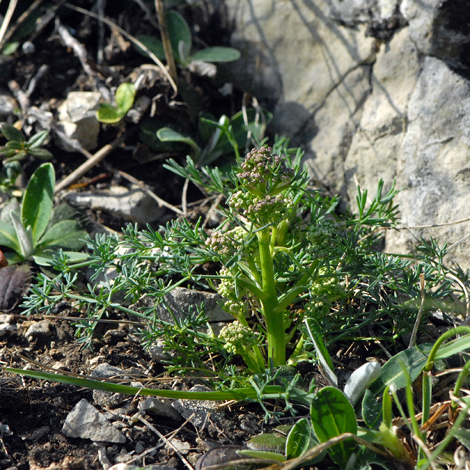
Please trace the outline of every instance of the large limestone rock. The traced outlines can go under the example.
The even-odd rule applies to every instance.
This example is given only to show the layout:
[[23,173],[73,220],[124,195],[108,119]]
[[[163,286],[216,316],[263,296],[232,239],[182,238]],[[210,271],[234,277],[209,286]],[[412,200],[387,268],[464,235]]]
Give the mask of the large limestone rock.
[[[467,0],[327,0],[224,0],[228,13],[235,25],[232,44],[242,50],[242,58],[231,66],[238,82],[253,92],[263,105],[275,111],[271,131],[289,136],[292,143],[306,149],[306,161],[316,181],[354,203],[357,184],[373,193],[381,177],[389,188],[394,179],[402,190],[398,197],[403,224],[412,228],[387,234],[387,251],[410,251],[421,236],[452,244],[468,232],[469,224],[444,225],[470,217],[470,116],[470,11]],[[462,243],[448,255],[447,262],[456,261],[470,269],[469,243]],[[433,228],[416,228],[424,225],[441,225]]]

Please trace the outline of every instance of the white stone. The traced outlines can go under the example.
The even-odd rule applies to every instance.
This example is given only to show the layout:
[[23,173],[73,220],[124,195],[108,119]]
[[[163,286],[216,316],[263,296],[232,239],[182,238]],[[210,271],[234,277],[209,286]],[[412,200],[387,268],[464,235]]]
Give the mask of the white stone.
[[[97,145],[97,139],[100,128],[100,124],[96,118],[96,112],[99,107],[99,102],[101,98],[101,94],[96,92],[72,92],[68,94],[67,99],[58,107],[59,115],[59,128],[71,139],[77,140],[81,146],[87,150],[93,150]],[[65,151],[75,152],[76,150],[62,141],[58,141]]]

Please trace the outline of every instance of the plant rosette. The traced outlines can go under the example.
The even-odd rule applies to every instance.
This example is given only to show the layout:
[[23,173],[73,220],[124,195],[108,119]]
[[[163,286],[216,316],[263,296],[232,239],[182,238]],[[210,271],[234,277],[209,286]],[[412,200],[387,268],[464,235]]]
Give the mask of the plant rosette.
[[63,220],[52,224],[53,214],[53,201],[55,181],[55,173],[52,164],[46,163],[38,168],[32,176],[25,191],[18,211],[7,205],[1,213],[2,223],[0,227],[0,245],[12,251],[5,251],[4,255],[10,264],[34,260],[37,264],[46,266],[50,264],[53,256],[59,249],[74,250],[65,252],[68,257],[74,260],[85,259],[87,255],[75,252],[84,246],[85,242],[86,231],[80,229],[77,220]]

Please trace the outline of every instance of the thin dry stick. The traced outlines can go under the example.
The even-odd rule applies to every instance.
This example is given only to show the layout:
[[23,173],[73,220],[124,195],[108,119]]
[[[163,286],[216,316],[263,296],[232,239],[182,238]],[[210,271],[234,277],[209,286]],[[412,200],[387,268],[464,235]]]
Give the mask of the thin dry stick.
[[101,161],[113,150],[124,142],[129,135],[135,131],[135,127],[116,139],[110,144],[108,144],[101,148],[98,152],[93,155],[83,149],[82,153],[86,152],[85,156],[88,156],[88,160],[75,170],[68,176],[58,183],[55,188],[55,194],[73,183]]
[[165,55],[169,69],[170,74],[176,83],[177,77],[177,73],[174,58],[172,47],[165,17],[164,12],[164,8],[162,0],[155,0],[155,7],[157,12],[161,35],[164,48]]
[[3,44],[3,38],[10,22],[16,7],[18,0],[10,0],[8,8],[3,20],[0,30],[0,48]]
[[177,86],[175,82],[162,62],[147,47],[141,42],[121,28],[113,22],[106,18],[93,13],[85,9],[72,5],[68,3],[64,3],[64,6],[81,13],[87,15],[104,22],[111,28],[114,28],[118,31],[129,40],[139,47],[140,49],[144,50],[157,65],[169,81],[174,91],[174,95],[176,95],[178,91]]
[[412,438],[416,441],[419,446],[423,451],[430,462],[430,464],[433,469],[433,470],[437,470],[436,466],[432,460],[432,455],[430,451],[422,440],[421,438],[414,434],[412,434]]
[[467,219],[463,219],[452,222],[437,224],[424,225],[412,226],[405,226],[407,225],[398,226],[397,229],[417,229],[432,228],[445,226],[449,226],[458,224],[470,221],[470,218],[465,218]]
[[164,206],[178,214],[183,215],[184,213],[183,211],[162,199],[149,189],[147,188],[143,182],[124,172],[118,169],[118,173],[123,177],[129,181],[139,186],[144,192],[155,200],[159,205],[159,207]]
[[187,192],[189,184],[189,180],[187,179],[186,179],[183,187],[182,196],[182,207],[183,213],[186,217],[187,213]]
[[[132,459],[127,461],[126,464],[128,464],[140,459],[149,453],[153,450],[155,450],[165,445],[165,442],[157,444],[155,447],[147,450],[141,454],[138,455]],[[172,439],[189,421],[195,416],[194,412],[180,427],[168,434],[169,435],[165,438],[168,439]]]
[[463,324],[464,325],[468,324],[470,321],[469,315],[470,311],[469,312],[470,306],[470,301],[469,297],[468,292],[463,282],[451,273],[446,273],[446,277],[457,283],[461,287],[465,297],[466,311],[466,315]]
[[142,422],[150,429],[156,434],[168,445],[172,448],[179,457],[181,460],[189,470],[194,470],[194,469],[191,465],[171,442],[162,434],[150,423],[142,417],[139,417],[139,420]]
[[221,194],[217,196],[217,197],[211,206],[205,217],[205,219],[201,228],[204,230],[207,224],[210,220],[212,216],[215,212],[217,208],[225,195]]
[[453,244],[449,247],[447,249],[447,253],[448,253],[453,249],[462,243],[470,237],[470,234],[467,235],[463,237],[459,240]]
[[85,47],[75,38],[72,35],[66,27],[61,24],[58,18],[56,18],[56,25],[57,31],[59,35],[63,41],[66,47],[71,49],[75,55],[79,60],[85,73],[94,81],[96,75],[91,67],[88,62],[87,57],[87,53]]

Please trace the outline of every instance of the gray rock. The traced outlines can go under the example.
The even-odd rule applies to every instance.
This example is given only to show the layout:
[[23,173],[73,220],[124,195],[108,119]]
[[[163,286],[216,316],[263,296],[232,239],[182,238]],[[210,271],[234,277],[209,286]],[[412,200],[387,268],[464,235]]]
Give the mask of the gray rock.
[[[380,178],[384,180],[388,189],[397,175],[397,156],[400,152],[407,124],[407,109],[410,97],[415,88],[421,68],[418,51],[409,37],[408,29],[406,28],[395,34],[387,48],[383,48],[378,52],[371,76],[371,91],[363,106],[359,126],[352,139],[342,166],[342,170],[348,190],[349,200],[355,204],[356,188],[357,183],[366,188],[373,193]],[[324,133],[331,135],[331,130]],[[336,182],[340,183],[339,177]]]
[[156,221],[163,215],[164,209],[159,207],[156,201],[145,193],[142,189],[135,187],[128,189],[124,187],[114,186],[107,190],[99,193],[81,192],[78,193],[70,192],[65,195],[65,200],[83,207],[89,208],[95,210],[102,210],[109,213],[115,217],[131,222],[136,222],[140,224],[152,223]]
[[1,323],[0,326],[0,338],[9,336],[12,334],[16,331],[16,327],[17,326],[6,323]]
[[[201,431],[210,421],[221,424],[224,419],[225,415],[224,411],[217,409],[220,403],[216,401],[197,401],[184,399],[186,400],[176,400],[172,405],[175,410],[185,419],[192,417],[190,420],[193,425]],[[202,385],[196,385],[189,390],[192,391],[210,391],[210,389]]]
[[110,329],[112,330],[107,330],[103,338],[104,342],[107,344],[113,345],[118,343],[124,341],[127,335],[127,332],[123,330],[115,329]]
[[104,417],[101,413],[88,403],[86,399],[82,399],[73,409],[67,417],[62,429],[62,432],[68,437],[77,437],[85,439],[89,439],[95,442],[123,443],[126,441],[126,437]]
[[8,323],[12,323],[15,322],[15,318],[14,315],[8,314],[0,314],[0,324]]
[[171,419],[176,421],[180,421],[181,417],[179,413],[174,409],[169,401],[156,398],[148,398],[138,403],[138,408],[140,410],[153,415]]
[[[94,92],[72,92],[68,94],[67,98],[59,107],[59,128],[67,137],[78,141],[81,146],[87,150],[93,150],[97,145],[97,139],[100,127],[100,124],[96,118],[96,112],[99,107],[99,102],[102,94]],[[59,145],[67,151],[72,152],[77,151],[75,149],[62,140],[58,140]]]
[[14,114],[15,109],[19,108],[18,104],[14,98],[6,89],[0,88],[0,118],[2,118],[2,121],[6,119],[9,116]]
[[[470,194],[468,190],[468,179],[470,175],[469,151],[470,139],[469,125],[470,97],[468,93],[470,82],[450,69],[445,63],[435,58],[427,57],[408,105],[408,126],[397,162],[397,186],[403,189],[398,198],[404,224],[411,226],[445,223],[469,217]],[[416,242],[415,237],[423,236],[428,238],[432,236],[450,244],[454,243],[468,233],[468,227],[465,223],[432,229],[405,231],[387,234],[387,249],[395,252],[412,249]],[[469,265],[468,244],[464,243],[451,252],[446,258],[447,263],[455,261]]]
[[159,340],[158,340],[152,344],[148,350],[148,352],[151,358],[155,361],[159,362],[167,360],[170,357],[168,353],[164,351],[164,342]]
[[26,338],[30,341],[34,339],[43,339],[51,336],[52,334],[50,328],[51,324],[50,320],[41,320],[43,321],[36,322],[29,327],[25,334]]
[[420,52],[428,56],[434,56],[454,67],[470,68],[470,56],[468,52],[470,45],[470,31],[467,26],[470,19],[470,11],[466,0],[443,1],[439,0],[403,0],[400,6],[400,11],[410,24],[410,37],[415,43]]
[[[109,392],[100,390],[93,390],[93,398],[95,403],[101,406],[106,406],[113,408],[124,402],[128,397],[122,394]],[[91,376],[95,378],[106,378],[104,379],[114,378],[129,379],[129,378],[124,371],[107,363],[102,363],[95,368],[92,373]]]
[[[233,321],[233,316],[226,312],[220,307],[219,303],[223,302],[223,298],[219,295],[206,292],[177,287],[165,296],[165,300],[171,310],[176,318],[183,318],[187,313],[189,308],[198,306],[203,304],[205,313],[209,318],[209,322]],[[173,316],[165,309],[161,305],[158,308],[158,315],[161,320],[173,323]]]

